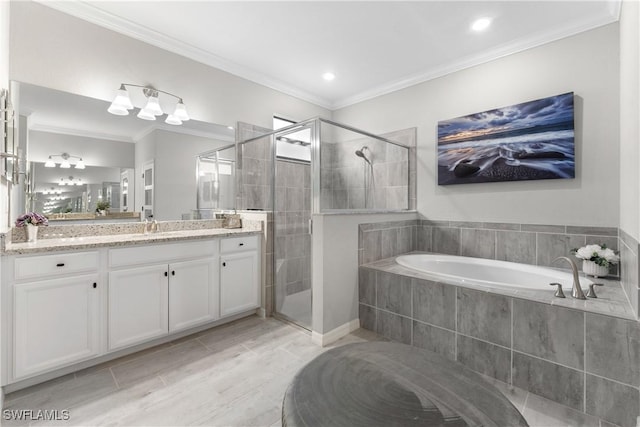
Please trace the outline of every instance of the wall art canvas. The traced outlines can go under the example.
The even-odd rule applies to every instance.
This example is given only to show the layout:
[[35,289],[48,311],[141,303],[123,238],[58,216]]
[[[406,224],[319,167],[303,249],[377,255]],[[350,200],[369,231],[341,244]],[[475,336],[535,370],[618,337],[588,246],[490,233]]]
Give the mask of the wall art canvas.
[[491,182],[550,179],[566,179],[575,177],[574,106],[574,96],[572,92],[438,122],[438,185]]

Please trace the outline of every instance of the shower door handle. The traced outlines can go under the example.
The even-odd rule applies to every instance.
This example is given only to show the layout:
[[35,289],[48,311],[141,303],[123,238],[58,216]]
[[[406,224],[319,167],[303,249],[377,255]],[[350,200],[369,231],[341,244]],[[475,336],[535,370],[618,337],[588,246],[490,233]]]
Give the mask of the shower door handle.
[[308,234],[313,234],[313,221],[314,220],[310,219],[308,221]]

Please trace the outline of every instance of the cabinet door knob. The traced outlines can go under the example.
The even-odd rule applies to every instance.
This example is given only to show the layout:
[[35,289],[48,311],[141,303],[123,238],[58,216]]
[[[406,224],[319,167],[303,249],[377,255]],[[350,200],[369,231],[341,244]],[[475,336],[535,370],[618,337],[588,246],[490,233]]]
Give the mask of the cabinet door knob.
[[175,276],[175,271],[172,271],[171,275],[172,273],[172,276]]
[[58,263],[57,262],[56,267],[64,267],[65,265],[65,263]]
[[166,270],[164,273],[165,278],[166,277],[168,276],[168,272]]
[[94,289],[97,288],[97,283],[95,282],[94,281],[93,286]]
[[239,246],[244,246],[244,243],[240,242],[242,243],[239,243]]
[[224,262],[222,264],[224,268],[226,266],[226,262]]

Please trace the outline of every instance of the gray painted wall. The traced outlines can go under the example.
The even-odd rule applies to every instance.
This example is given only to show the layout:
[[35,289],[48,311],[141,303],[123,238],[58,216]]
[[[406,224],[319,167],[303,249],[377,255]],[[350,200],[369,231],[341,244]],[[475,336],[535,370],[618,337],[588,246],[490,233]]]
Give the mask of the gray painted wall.
[[622,5],[620,24],[620,184],[620,227],[636,240],[640,240],[640,176],[640,169],[637,164],[640,159],[640,150],[639,146],[640,136],[640,42],[640,6],[639,2],[624,1]]
[[[616,227],[619,220],[618,170],[620,165],[618,135],[619,106],[618,25],[612,24],[464,70],[335,111],[333,119],[376,133],[414,126],[418,127],[417,157],[418,210],[426,218],[448,218],[452,220],[533,223],[556,223]],[[577,170],[576,179],[448,186],[437,186],[436,133],[438,121],[558,94],[575,91],[576,99],[576,134]]]

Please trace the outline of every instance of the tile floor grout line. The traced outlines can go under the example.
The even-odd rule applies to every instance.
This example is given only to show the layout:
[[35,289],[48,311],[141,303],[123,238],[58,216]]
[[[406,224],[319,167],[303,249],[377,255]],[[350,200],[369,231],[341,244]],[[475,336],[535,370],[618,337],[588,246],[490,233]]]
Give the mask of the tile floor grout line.
[[119,384],[116,378],[115,374],[112,369],[113,368],[109,367],[109,371],[113,379],[116,386],[116,389],[120,390],[121,389]]

